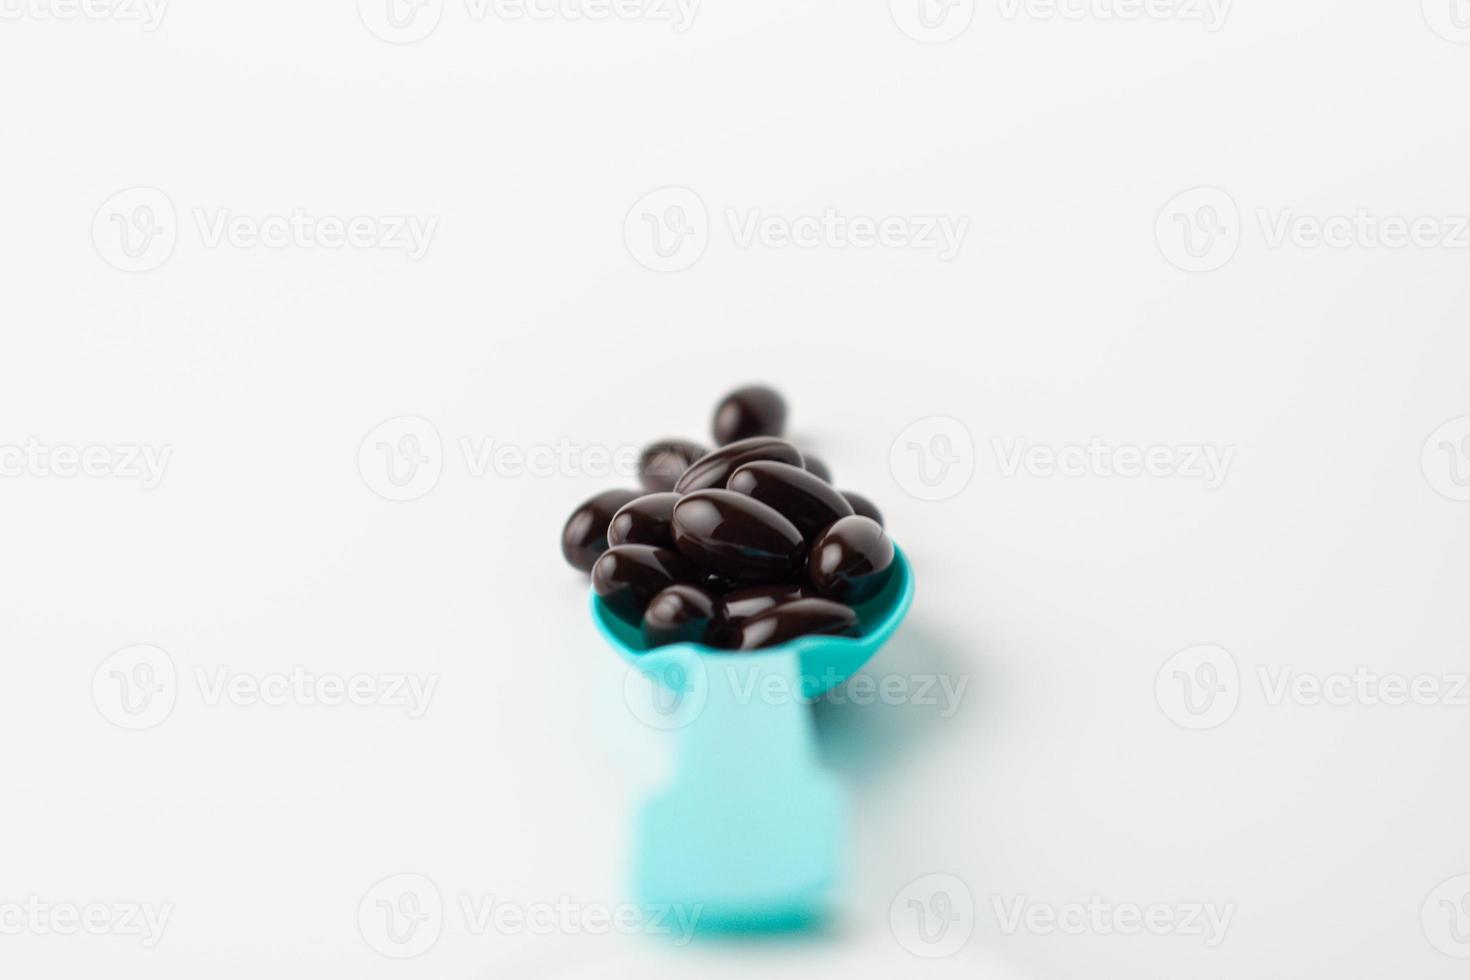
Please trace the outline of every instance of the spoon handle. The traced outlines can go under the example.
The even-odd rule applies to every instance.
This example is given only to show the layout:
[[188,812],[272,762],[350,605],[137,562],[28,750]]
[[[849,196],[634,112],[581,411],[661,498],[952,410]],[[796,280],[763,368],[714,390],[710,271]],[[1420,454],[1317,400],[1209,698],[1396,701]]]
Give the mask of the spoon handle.
[[667,788],[645,804],[638,822],[635,862],[636,892],[646,906],[673,906],[698,917],[697,928],[712,930],[767,930],[799,927],[820,919],[827,910],[847,826],[845,799],[835,779],[818,764],[810,705],[801,696],[800,656],[795,651],[750,655],[702,655],[688,648],[673,650],[659,669],[683,673],[675,778]]

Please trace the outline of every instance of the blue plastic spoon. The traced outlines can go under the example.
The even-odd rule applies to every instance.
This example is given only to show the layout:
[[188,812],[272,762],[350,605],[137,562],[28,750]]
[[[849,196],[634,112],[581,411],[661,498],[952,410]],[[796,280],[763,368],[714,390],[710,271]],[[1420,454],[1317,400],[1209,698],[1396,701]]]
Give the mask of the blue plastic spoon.
[[813,635],[752,653],[733,653],[687,642],[645,650],[639,630],[615,616],[594,593],[591,614],[601,633],[624,658],[667,688],[678,703],[679,745],[673,783],[645,804],[637,823],[633,888],[644,907],[672,906],[697,911],[701,930],[773,930],[797,928],[822,920],[829,907],[847,830],[846,797],[836,780],[819,765],[809,703],[859,670],[895,631],[912,603],[913,575],[905,555],[895,547],[895,572],[882,593],[856,608],[863,634],[855,638]]

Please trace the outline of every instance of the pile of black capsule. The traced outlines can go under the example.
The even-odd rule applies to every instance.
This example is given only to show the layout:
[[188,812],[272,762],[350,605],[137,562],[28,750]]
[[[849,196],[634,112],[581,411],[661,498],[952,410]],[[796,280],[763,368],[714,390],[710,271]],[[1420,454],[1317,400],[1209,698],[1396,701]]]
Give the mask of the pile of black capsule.
[[614,490],[597,494],[577,508],[563,527],[562,551],[570,565],[590,573],[594,589],[616,615],[640,627],[647,647],[690,641],[732,651],[760,650],[806,634],[858,635],[861,627],[853,608],[881,593],[894,571],[894,550],[877,509],[864,496],[832,488],[827,467],[781,438],[787,414],[783,398],[768,386],[747,386],[729,393],[717,407],[713,421],[714,451],[683,440],[664,440],[648,446],[639,457],[639,476],[645,492]]

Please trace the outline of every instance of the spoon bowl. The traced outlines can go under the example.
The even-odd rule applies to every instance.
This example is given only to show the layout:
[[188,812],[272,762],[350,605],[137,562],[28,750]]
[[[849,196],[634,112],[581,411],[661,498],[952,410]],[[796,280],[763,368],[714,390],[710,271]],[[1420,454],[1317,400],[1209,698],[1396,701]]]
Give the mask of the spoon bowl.
[[678,692],[680,671],[665,669],[692,656],[702,658],[779,659],[795,655],[800,663],[801,696],[810,700],[841,684],[863,667],[897,629],[912,603],[914,588],[912,571],[904,553],[895,545],[893,573],[882,591],[867,601],[854,607],[862,632],[856,637],[817,635],[800,636],[782,645],[750,651],[730,651],[695,643],[677,643],[649,649],[645,644],[639,628],[613,613],[599,596],[592,595],[592,617],[601,634],[625,660]]

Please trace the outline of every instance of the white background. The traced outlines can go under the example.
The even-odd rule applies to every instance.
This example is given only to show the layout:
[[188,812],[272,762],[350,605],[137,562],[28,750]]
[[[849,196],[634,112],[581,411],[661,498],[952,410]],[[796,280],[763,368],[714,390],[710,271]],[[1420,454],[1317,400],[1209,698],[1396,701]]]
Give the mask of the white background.
[[[151,903],[172,913],[156,947],[127,932],[64,936],[6,917],[0,971],[14,977],[150,977],[916,976],[1202,978],[1462,976],[1470,944],[1465,762],[1470,705],[1272,702],[1270,679],[1367,671],[1448,685],[1470,668],[1468,424],[1470,401],[1466,231],[1470,46],[1442,3],[1236,3],[1209,25],[1166,3],[1135,19],[988,2],[929,8],[931,31],[908,3],[710,2],[682,30],[656,17],[591,19],[572,8],[525,20],[447,0],[418,42],[398,44],[375,3],[170,4],[153,31],[104,6],[99,20],[29,0],[3,0],[0,27],[0,446],[35,450],[168,448],[156,487],[124,468],[68,477],[10,448],[1,484],[0,907]],[[914,612],[868,673],[969,681],[955,713],[913,703],[820,708],[825,756],[854,792],[853,839],[841,917],[827,936],[674,948],[655,937],[475,934],[459,901],[620,903],[631,814],[661,779],[668,743],[627,711],[621,668],[590,627],[583,583],[557,553],[560,522],[582,497],[628,481],[583,473],[595,451],[675,435],[703,438],[719,393],[754,378],[786,392],[794,437],[880,505],[918,572]],[[779,246],[737,234],[752,214],[785,222],[831,210],[845,219],[940,215],[969,222],[957,255],[915,247]],[[262,678],[298,667],[316,677],[433,675],[428,709],[208,699],[198,676]],[[1229,931],[1212,947],[1200,935],[1004,929],[996,908],[1103,903],[1230,908]],[[214,241],[200,228],[225,213],[247,225],[299,209],[313,218],[436,219],[427,250]],[[427,876],[446,905],[433,946],[409,961],[381,956],[358,922],[375,883],[400,872]],[[1005,464],[1017,445],[1053,450],[1102,444],[1231,453],[1219,487],[1182,471],[1127,477],[1091,464],[1073,476]],[[910,881],[952,874],[974,898],[968,943],[935,961],[888,914]],[[118,726],[109,655],[142,643],[167,653],[166,715],[141,731]],[[1438,240],[1390,249],[1353,230],[1341,248],[1272,234],[1284,216],[1323,222],[1357,214],[1444,221]],[[391,502],[375,426],[410,415],[433,425],[417,499]],[[690,249],[659,273],[640,220],[690,196],[634,205],[664,186],[692,191]],[[535,475],[475,467],[462,447],[573,445],[578,463]],[[1196,672],[1208,643],[1227,706],[1191,731],[1173,669]],[[908,441],[974,474],[928,501]],[[115,220],[149,219],[159,234],[128,260]]]

